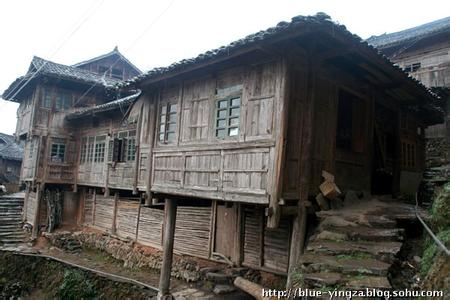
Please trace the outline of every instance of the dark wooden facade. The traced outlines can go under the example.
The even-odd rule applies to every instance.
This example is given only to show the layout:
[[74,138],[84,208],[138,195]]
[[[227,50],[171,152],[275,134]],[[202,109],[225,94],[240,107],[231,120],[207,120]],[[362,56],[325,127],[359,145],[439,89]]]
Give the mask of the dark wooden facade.
[[[173,248],[175,252],[216,260],[230,260],[236,263],[285,275],[295,255],[300,251],[297,246],[304,237],[300,229],[305,223],[305,206],[309,205],[309,197],[317,194],[323,169],[335,175],[338,186],[344,191],[349,189],[377,193],[396,193],[400,192],[401,170],[412,166],[401,158],[402,150],[415,157],[423,155],[423,146],[415,148],[414,156],[410,147],[404,147],[401,141],[406,136],[422,146],[424,128],[440,119],[440,114],[430,103],[434,97],[369,47],[321,14],[315,17],[300,17],[221,48],[163,69],[153,70],[135,80],[120,84],[122,94],[131,96],[107,103],[108,93],[97,91],[91,94],[95,106],[70,108],[61,116],[52,111],[48,117],[41,117],[39,84],[33,93],[32,104],[29,108],[25,100],[21,103],[18,135],[28,132],[28,140],[43,145],[24,165],[23,178],[31,184],[65,185],[78,196],[77,221],[162,250],[165,228],[164,215],[169,213],[160,200],[177,200],[176,219]],[[53,138],[64,138],[70,160],[54,163],[49,155]],[[35,224],[39,217],[39,191],[30,189],[27,204],[27,219]],[[413,164],[420,172],[423,163]],[[404,127],[405,115],[411,122]]]

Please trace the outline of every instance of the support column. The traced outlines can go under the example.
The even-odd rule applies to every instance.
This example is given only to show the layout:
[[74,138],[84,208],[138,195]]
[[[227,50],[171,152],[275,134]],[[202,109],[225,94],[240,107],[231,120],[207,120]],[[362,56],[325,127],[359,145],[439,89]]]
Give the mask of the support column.
[[175,199],[166,199],[165,202],[165,211],[166,209],[164,227],[163,250],[163,259],[161,271],[160,276],[159,288],[158,299],[173,299],[169,291],[170,285],[170,280],[172,264],[173,252],[174,238],[176,218],[177,204]]
[[36,202],[34,216],[34,225],[32,229],[32,238],[34,239],[38,237],[39,231],[40,216],[41,202],[41,196],[43,188],[44,185],[40,183],[38,185],[37,183],[36,194]]

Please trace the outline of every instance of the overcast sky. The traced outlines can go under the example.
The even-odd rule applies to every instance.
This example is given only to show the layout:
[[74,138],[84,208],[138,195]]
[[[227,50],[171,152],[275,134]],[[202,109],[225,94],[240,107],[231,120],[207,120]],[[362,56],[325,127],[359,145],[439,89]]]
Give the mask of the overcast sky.
[[[344,0],[339,1],[305,0],[250,1],[238,0],[215,1],[211,0],[163,0],[159,1],[87,0],[68,1],[44,0],[34,1],[14,0],[0,1],[0,35],[1,41],[0,70],[0,95],[15,78],[25,74],[33,55],[64,64],[73,64],[109,52],[117,45],[122,53],[132,62],[143,71],[159,66],[164,66],[184,58],[189,58],[207,50],[227,44],[246,35],[275,25],[282,20],[288,21],[295,15],[310,15],[321,11],[329,14],[333,20],[347,26],[350,31],[364,38],[384,33],[402,30],[448,16],[450,9],[450,2],[442,0],[414,1],[380,0],[376,1]],[[0,100],[0,132],[12,134],[15,129],[17,104]]]

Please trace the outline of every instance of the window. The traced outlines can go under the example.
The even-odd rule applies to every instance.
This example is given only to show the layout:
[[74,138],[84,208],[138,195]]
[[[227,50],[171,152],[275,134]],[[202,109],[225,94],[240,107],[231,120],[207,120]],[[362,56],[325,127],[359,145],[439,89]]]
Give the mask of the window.
[[87,143],[87,138],[85,137],[84,136],[81,140],[80,158],[80,163],[82,164],[86,162]]
[[43,96],[41,102],[41,107],[46,108],[51,108],[52,106],[52,94],[50,89],[46,88],[44,89],[43,90]]
[[216,137],[220,138],[224,138],[228,137],[237,136],[239,132],[240,114],[240,107],[241,99],[238,95],[238,97],[234,97],[223,99],[217,100],[216,115]]
[[108,161],[121,162],[130,161],[134,161],[136,158],[136,144],[135,140],[136,136],[136,130],[132,130],[130,131],[125,131],[117,133],[113,135],[113,139],[109,141],[108,157]]
[[129,133],[129,137],[127,140],[127,148],[126,153],[127,161],[134,161],[136,156],[136,144],[135,135],[135,131],[130,131]]
[[168,103],[163,105],[160,107],[158,133],[158,139],[160,142],[167,143],[173,142],[175,139],[175,134],[177,118],[177,104],[172,104]]
[[414,72],[418,70],[421,66],[421,63],[413,63],[415,64],[405,65],[404,67],[404,71],[409,72]]
[[95,137],[89,137],[88,140],[87,158],[87,162],[92,162],[94,151],[94,147]]
[[341,90],[339,93],[338,116],[338,120],[336,134],[336,147],[340,149],[352,152],[360,153],[364,151],[364,142],[365,120],[365,109],[363,100],[356,96],[348,92]]
[[72,98],[70,93],[65,92],[61,92],[57,94],[57,99],[55,107],[58,110],[62,110],[70,108],[72,104]]
[[121,79],[122,81],[123,77],[123,71],[120,69],[113,68],[111,71],[111,77],[119,79]]
[[97,136],[95,139],[95,145],[94,162],[104,162],[105,152],[105,146],[106,136]]
[[29,144],[29,154],[28,158],[31,159],[33,158],[34,152],[34,140],[31,140]]
[[112,162],[113,160],[113,155],[114,143],[114,139],[110,139],[108,143],[108,159],[107,157],[108,162]]
[[63,139],[54,139],[51,148],[51,161],[54,162],[64,162],[65,154],[66,147],[65,142]]
[[415,168],[416,166],[416,147],[414,143],[406,141],[402,141],[402,167],[407,168]]

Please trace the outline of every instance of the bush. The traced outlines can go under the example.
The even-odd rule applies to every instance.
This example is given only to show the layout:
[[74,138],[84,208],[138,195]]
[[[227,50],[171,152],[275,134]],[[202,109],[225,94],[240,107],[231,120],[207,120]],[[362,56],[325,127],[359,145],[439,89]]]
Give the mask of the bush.
[[[435,260],[436,255],[438,252],[438,247],[434,240],[430,237],[428,237],[426,241],[426,242],[422,259],[421,264],[421,268],[420,272],[423,278],[424,277],[425,277],[430,269],[432,264]],[[437,234],[437,238],[444,243],[447,247],[450,246],[450,229],[447,229]]]
[[59,297],[62,299],[72,300],[81,299],[85,300],[90,299],[95,299],[96,293],[95,288],[93,284],[86,275],[83,271],[73,269],[69,269],[64,271],[64,277],[62,282],[59,288]]
[[431,221],[435,231],[436,230],[439,232],[450,228],[450,183],[445,185],[441,191],[437,196],[434,201],[431,210]]

